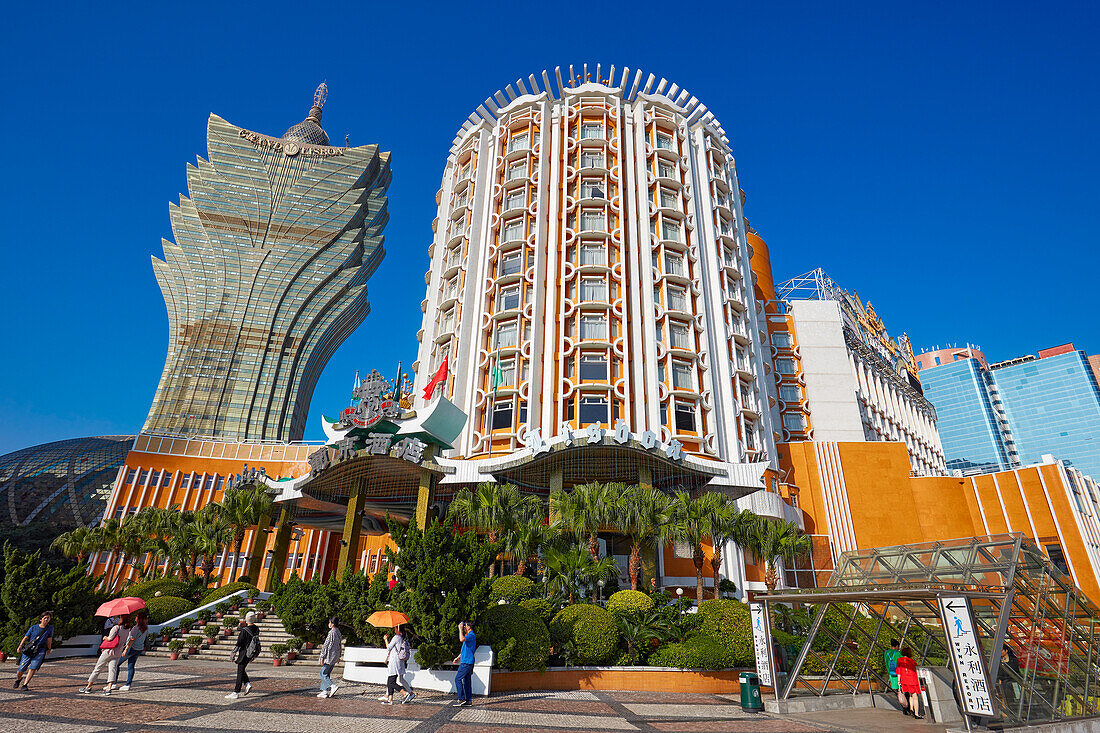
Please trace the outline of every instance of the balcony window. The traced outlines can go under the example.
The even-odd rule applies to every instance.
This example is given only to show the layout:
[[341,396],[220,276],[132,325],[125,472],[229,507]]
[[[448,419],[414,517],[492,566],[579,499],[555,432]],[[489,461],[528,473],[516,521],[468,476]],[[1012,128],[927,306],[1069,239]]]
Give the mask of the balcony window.
[[587,314],[580,317],[580,338],[583,340],[599,340],[606,341],[608,337],[608,324],[606,315],[598,314]]
[[511,398],[506,400],[499,401],[494,404],[492,410],[492,430],[504,429],[508,429],[512,427],[513,407]]
[[580,296],[582,301],[588,301],[607,302],[607,283],[605,279],[601,278],[583,278],[581,281]]
[[520,307],[520,294],[518,286],[512,286],[500,290],[498,294],[497,303],[497,310],[500,311],[516,309]]
[[667,308],[671,310],[684,311],[688,311],[686,290],[682,287],[670,286],[667,289]]
[[656,135],[656,148],[663,150],[673,150],[674,148],[673,137],[669,133],[659,132]]
[[585,382],[604,382],[608,381],[608,364],[606,355],[602,353],[582,353],[580,357],[579,374],[580,381]]
[[677,360],[672,361],[672,380],[674,389],[687,390],[694,390],[693,375],[692,365],[688,362]]
[[678,176],[676,172],[676,166],[670,163],[663,161],[659,161],[657,165],[657,173],[658,177],[674,179],[678,179]]
[[506,199],[504,209],[506,211],[510,211],[522,208],[524,208],[526,204],[526,193],[522,188],[509,194]]
[[675,221],[665,219],[662,224],[663,239],[679,243],[683,241],[682,236],[682,229],[680,223]]
[[780,358],[775,360],[775,364],[777,371],[782,374],[789,375],[793,375],[797,373],[797,371],[794,359],[788,358]]
[[779,387],[779,395],[781,400],[786,403],[789,404],[797,403],[801,401],[801,395],[799,387],[793,384],[781,384]]
[[500,369],[502,377],[502,385],[515,385],[515,359],[500,360]]
[[692,350],[690,331],[688,325],[677,322],[672,322],[669,327],[670,333],[670,344],[672,348],[688,350]]
[[746,419],[745,424],[744,442],[747,450],[756,450],[756,446],[755,433],[756,431],[754,422]]
[[602,244],[583,244],[580,248],[580,265],[599,265],[606,266],[607,262],[607,257],[606,246]]
[[467,178],[470,172],[472,163],[468,162],[462,166],[458,173],[457,179],[461,181]]
[[517,344],[517,333],[518,335],[517,323],[513,320],[498,325],[496,343],[496,348],[514,348]]
[[788,431],[797,432],[801,432],[805,430],[804,416],[799,413],[783,413],[783,425]]
[[581,125],[581,139],[604,139],[603,125],[598,122],[587,122]]
[[437,369],[441,366],[444,360],[448,357],[450,349],[450,342],[448,342],[443,344],[437,349],[436,356],[434,360],[434,368]]
[[520,273],[522,265],[522,252],[512,252],[502,256],[501,261],[501,276],[515,275]]
[[677,209],[679,205],[679,195],[667,189],[661,188],[659,195],[659,202],[661,207],[668,208]]
[[458,277],[455,276],[445,282],[443,292],[444,301],[456,297],[457,293]]
[[508,146],[508,152],[510,153],[515,151],[528,150],[530,146],[529,143],[529,134],[525,132],[511,136]]
[[587,178],[582,180],[580,188],[580,194],[581,198],[589,198],[602,199],[606,198],[603,189],[604,184],[602,179],[596,178]]
[[664,258],[665,264],[665,273],[677,276],[684,276],[685,272],[684,267],[684,261],[682,256],[678,254],[666,253]]
[[455,209],[464,207],[468,204],[469,196],[469,188],[463,191],[461,195],[456,199],[455,205]]
[[784,349],[788,349],[792,347],[792,340],[789,332],[775,332],[771,334],[773,345],[777,348]]
[[455,308],[452,307],[443,312],[439,325],[439,333],[446,333],[453,330],[454,324]]
[[606,231],[606,222],[605,213],[601,210],[582,210],[580,218],[580,231]]
[[695,407],[693,403],[684,401],[676,401],[674,411],[676,432],[697,432],[696,423]]
[[527,173],[527,163],[524,159],[513,163],[508,167],[505,180],[510,181],[526,177]]
[[580,156],[580,168],[604,168],[604,157],[602,151],[583,151]]
[[606,397],[602,396],[583,396],[580,401],[579,420],[581,425],[596,423],[600,423],[609,424],[608,415],[608,401]]
[[511,221],[505,224],[503,232],[503,242],[509,242],[522,241],[524,237],[524,223],[522,219]]

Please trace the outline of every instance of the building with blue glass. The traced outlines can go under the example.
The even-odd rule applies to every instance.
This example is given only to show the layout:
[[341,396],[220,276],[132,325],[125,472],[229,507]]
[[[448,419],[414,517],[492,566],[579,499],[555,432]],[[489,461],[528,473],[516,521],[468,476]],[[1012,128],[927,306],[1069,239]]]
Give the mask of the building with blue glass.
[[944,350],[923,354],[918,358],[925,394],[935,406],[948,468],[970,475],[1043,462],[1043,455],[1053,455],[1092,477],[1100,477],[1100,386],[1086,354],[1069,344],[988,366],[983,355],[973,348]]

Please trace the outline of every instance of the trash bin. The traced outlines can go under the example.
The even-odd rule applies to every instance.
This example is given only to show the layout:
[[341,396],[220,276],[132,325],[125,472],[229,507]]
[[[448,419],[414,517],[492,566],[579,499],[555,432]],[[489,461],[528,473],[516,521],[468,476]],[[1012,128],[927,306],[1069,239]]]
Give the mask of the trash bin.
[[762,711],[764,708],[760,690],[760,682],[757,674],[749,672],[744,672],[739,675],[740,693],[740,700],[741,706],[744,711]]

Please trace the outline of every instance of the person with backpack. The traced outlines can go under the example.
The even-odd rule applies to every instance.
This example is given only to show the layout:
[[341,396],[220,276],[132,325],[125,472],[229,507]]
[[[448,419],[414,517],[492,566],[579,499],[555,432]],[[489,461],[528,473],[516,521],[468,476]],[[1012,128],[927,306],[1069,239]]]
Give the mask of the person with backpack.
[[247,665],[259,656],[260,652],[259,628],[255,623],[255,612],[249,611],[240,621],[236,644],[231,658],[237,665],[237,672],[235,690],[224,697],[233,700],[248,694],[252,687],[246,669]]
[[411,654],[411,647],[402,631],[402,626],[399,624],[394,627],[394,636],[391,640],[388,636],[384,636],[387,646],[387,669],[388,673],[387,686],[387,695],[380,699],[385,704],[393,704],[393,696],[399,684],[406,692],[405,696],[401,702],[405,704],[411,702],[415,696],[410,685],[405,678],[407,662]]
[[52,618],[50,611],[41,614],[39,622],[30,627],[20,642],[16,651],[19,661],[13,688],[29,691],[28,685],[36,672],[41,666],[47,653],[52,650],[54,628],[51,622]]
[[137,612],[135,623],[130,631],[128,639],[124,647],[121,661],[127,663],[127,681],[120,689],[123,693],[129,691],[133,681],[137,657],[145,653],[149,625],[148,620],[148,612],[143,609]]
[[337,625],[339,621],[333,616],[329,621],[329,631],[319,653],[319,662],[321,666],[320,676],[321,680],[321,690],[317,697],[324,698],[334,696],[339,686],[333,683],[330,677],[335,665],[339,660],[341,652],[342,637]]
[[108,676],[108,681],[102,693],[105,697],[110,695],[117,677],[119,665],[125,647],[128,641],[130,630],[134,625],[129,614],[123,615],[119,623],[111,627],[106,637],[100,644],[101,653],[89,677],[86,686],[79,689],[80,694],[90,694],[96,679],[102,670],[106,667]]

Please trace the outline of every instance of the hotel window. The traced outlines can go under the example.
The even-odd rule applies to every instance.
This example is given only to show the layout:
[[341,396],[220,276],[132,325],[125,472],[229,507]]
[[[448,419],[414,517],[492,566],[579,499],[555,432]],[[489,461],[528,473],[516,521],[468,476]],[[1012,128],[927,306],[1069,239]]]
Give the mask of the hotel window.
[[676,400],[675,405],[675,427],[677,432],[696,432],[695,410],[694,403]]
[[518,425],[521,425],[527,422],[528,411],[527,406],[527,400],[519,400],[518,417]]
[[596,423],[609,423],[608,418],[608,401],[606,397],[602,396],[585,396],[581,398],[579,414],[579,421],[581,425]]
[[462,255],[461,247],[459,246],[449,251],[446,260],[446,268],[449,269],[457,266],[461,263]]
[[771,334],[773,344],[778,348],[783,349],[791,348],[792,344],[792,340],[790,334],[787,332],[775,332]]
[[606,246],[602,244],[582,244],[580,248],[580,265],[599,265],[606,266],[607,262]]
[[468,202],[469,192],[469,187],[462,192],[456,200],[455,205],[455,209],[461,208],[466,206]]
[[514,348],[517,343],[517,323],[514,321],[498,324],[496,344],[497,348]]
[[587,122],[581,125],[581,139],[602,139],[604,136],[602,123],[597,122]]
[[661,188],[659,196],[659,202],[661,207],[668,208],[677,209],[679,205],[679,195],[669,189]]
[[676,179],[678,178],[676,171],[676,166],[665,161],[658,161],[657,166],[657,173],[658,177]]
[[508,167],[506,175],[506,181],[510,181],[525,177],[527,173],[527,163],[524,159],[513,163]]
[[669,133],[657,132],[656,137],[656,148],[664,150],[673,150],[673,137]]
[[587,178],[581,180],[580,191],[580,198],[597,198],[602,199],[606,197],[603,191],[603,183],[602,179],[596,178]]
[[529,136],[527,132],[513,135],[509,142],[508,148],[508,152],[510,152],[529,149]]
[[500,289],[498,294],[497,303],[497,310],[499,311],[516,309],[520,307],[520,296],[519,285]]
[[448,342],[443,344],[438,348],[434,364],[437,370],[442,364],[449,354],[450,348],[450,342]]
[[493,405],[492,414],[492,422],[491,429],[494,430],[512,428],[512,399],[500,401]]
[[687,311],[687,296],[685,288],[674,286],[667,286],[667,308],[671,310]]
[[745,425],[744,441],[746,449],[751,450],[756,450],[755,431],[755,423],[750,420],[746,420],[744,425]]
[[682,255],[671,253],[666,253],[664,257],[665,265],[665,272],[672,275],[681,276],[685,275],[684,266],[684,261]]
[[374,554],[370,556],[369,571],[372,575],[376,573],[378,569],[380,554]]
[[788,358],[780,358],[775,360],[776,369],[782,374],[792,375],[797,373],[794,359]]
[[526,194],[525,189],[521,188],[507,195],[505,202],[504,211],[511,211],[525,207],[526,202]]
[[439,332],[440,334],[449,332],[453,330],[454,324],[455,308],[452,307],[443,312],[439,325]]
[[590,209],[588,210],[582,210],[580,220],[580,231],[606,231],[605,214],[602,210],[596,210]]
[[1061,546],[1057,544],[1044,545],[1049,558],[1052,564],[1065,575],[1070,576],[1069,568],[1063,551]]
[[181,484],[181,488],[188,489],[190,488],[194,474],[193,473],[183,476]]
[[662,224],[663,239],[675,242],[682,242],[682,230],[679,222],[665,219]]
[[500,360],[500,368],[503,385],[515,385],[515,359]]
[[601,278],[583,278],[581,281],[580,295],[581,301],[590,301],[607,302],[607,283],[605,279]]
[[677,360],[673,360],[672,365],[672,381],[674,389],[687,390],[694,390],[692,370],[692,365],[688,362]]
[[793,432],[801,432],[805,430],[805,425],[803,415],[799,413],[785,413],[783,416],[783,424],[786,429]]
[[503,255],[501,259],[501,275],[506,276],[515,275],[520,273],[522,264],[522,252],[517,251]]
[[505,223],[503,234],[503,241],[508,242],[521,241],[524,236],[524,223],[522,218]]
[[467,177],[471,169],[471,161],[469,161],[465,164],[464,164],[458,172],[457,180],[462,180]]
[[676,322],[670,322],[669,330],[670,332],[670,345],[672,348],[688,350],[692,349],[691,344],[690,330],[687,324]]
[[144,485],[148,481],[150,474],[150,470],[145,470],[141,472],[138,482],[140,485]]
[[608,381],[608,366],[606,354],[601,353],[582,353],[580,357],[579,377],[581,382],[604,382]]
[[133,469],[128,472],[125,482],[128,485],[132,485],[136,480],[139,472],[135,469]]
[[779,384],[779,395],[781,400],[786,403],[789,404],[797,403],[801,401],[801,396],[799,387],[797,385],[789,384]]
[[443,295],[445,301],[456,297],[457,293],[458,278],[457,275],[446,281],[444,285],[444,290]]
[[580,156],[580,168],[603,168],[604,157],[602,151],[583,151]]
[[587,314],[580,317],[580,338],[583,340],[607,340],[608,332],[607,316],[600,314]]

